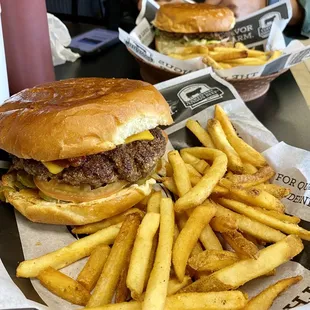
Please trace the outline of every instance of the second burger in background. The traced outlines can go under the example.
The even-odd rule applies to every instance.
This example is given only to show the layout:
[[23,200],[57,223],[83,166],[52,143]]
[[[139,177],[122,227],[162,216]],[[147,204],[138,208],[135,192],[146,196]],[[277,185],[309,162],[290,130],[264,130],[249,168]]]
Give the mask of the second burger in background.
[[203,3],[199,4],[180,3],[168,4],[162,5],[157,12],[155,19],[153,23],[157,29],[156,30],[155,44],[157,49],[160,53],[168,55],[174,53],[178,53],[181,48],[192,46],[200,46],[212,48],[219,46],[233,46],[232,40],[233,36],[232,33],[235,23],[234,13],[227,7],[216,6]]

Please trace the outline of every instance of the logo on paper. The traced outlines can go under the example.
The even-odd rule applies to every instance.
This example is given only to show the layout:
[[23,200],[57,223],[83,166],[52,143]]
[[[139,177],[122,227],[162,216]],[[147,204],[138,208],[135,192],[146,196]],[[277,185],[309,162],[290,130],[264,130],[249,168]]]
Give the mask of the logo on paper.
[[278,12],[270,12],[264,15],[259,19],[259,23],[258,34],[261,38],[266,38],[268,37],[271,30],[272,25],[274,21],[282,19],[281,18],[281,14]]
[[308,48],[306,49],[301,51],[293,55],[289,61],[288,65],[291,66],[297,64],[310,57],[310,48]]
[[206,103],[214,101],[222,98],[224,93],[222,90],[217,87],[209,87],[208,85],[204,84],[194,84],[187,86],[180,90],[177,95],[183,104],[186,108],[194,109]]
[[143,59],[149,62],[154,62],[151,52],[150,52],[144,48],[140,45],[133,41],[132,41],[128,38],[125,43],[127,47],[134,51],[135,53]]

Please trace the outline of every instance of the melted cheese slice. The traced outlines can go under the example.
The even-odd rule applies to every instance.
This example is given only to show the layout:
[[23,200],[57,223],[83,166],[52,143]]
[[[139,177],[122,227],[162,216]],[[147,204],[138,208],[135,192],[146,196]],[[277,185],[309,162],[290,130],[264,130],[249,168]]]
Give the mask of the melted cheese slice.
[[48,169],[50,173],[54,174],[58,174],[59,173],[63,170],[64,170],[65,167],[63,166],[58,165],[56,162],[51,161],[49,162],[42,162],[43,165]]
[[129,143],[140,140],[153,140],[154,138],[154,137],[149,130],[147,130],[140,133],[136,134],[135,134],[125,139],[125,142],[126,144]]

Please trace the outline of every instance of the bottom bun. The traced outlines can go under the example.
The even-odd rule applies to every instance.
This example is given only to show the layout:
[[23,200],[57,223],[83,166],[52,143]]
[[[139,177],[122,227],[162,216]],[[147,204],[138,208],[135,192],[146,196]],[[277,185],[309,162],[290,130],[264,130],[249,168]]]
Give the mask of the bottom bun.
[[18,191],[13,189],[14,185],[15,177],[14,173],[8,173],[2,177],[3,185],[13,188],[11,190],[5,190],[4,193],[6,200],[28,219],[35,222],[51,224],[74,225],[82,225],[99,221],[113,216],[123,212],[132,207],[139,202],[146,196],[150,194],[152,187],[155,183],[155,179],[150,179],[144,184],[140,186],[135,184],[116,193],[106,198],[99,199],[88,202],[78,203],[66,203],[48,202],[40,198],[36,190],[26,189]]

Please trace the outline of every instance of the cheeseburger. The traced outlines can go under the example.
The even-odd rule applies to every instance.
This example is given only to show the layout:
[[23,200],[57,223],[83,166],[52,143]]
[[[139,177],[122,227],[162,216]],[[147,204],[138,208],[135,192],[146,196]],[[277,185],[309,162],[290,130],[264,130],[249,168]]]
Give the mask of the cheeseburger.
[[232,37],[232,30],[235,24],[235,20],[234,13],[227,7],[216,6],[203,3],[198,4],[180,3],[173,3],[160,6],[153,23],[156,28],[155,37],[155,42],[156,48],[160,53],[165,54],[177,53],[177,49],[181,47],[199,45],[212,47],[219,46],[224,46],[231,45]]
[[151,176],[157,164],[165,152],[167,138],[158,125],[168,125],[172,123],[169,106],[161,94],[150,84],[140,81],[121,79],[82,78],[66,80],[45,84],[19,92],[6,101],[0,108],[0,147],[12,156],[12,166],[2,180],[5,199],[31,221],[55,224],[78,225],[95,222],[120,213],[133,206],[149,194],[155,181]]

